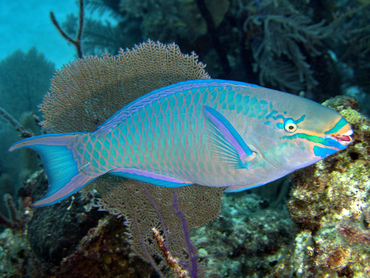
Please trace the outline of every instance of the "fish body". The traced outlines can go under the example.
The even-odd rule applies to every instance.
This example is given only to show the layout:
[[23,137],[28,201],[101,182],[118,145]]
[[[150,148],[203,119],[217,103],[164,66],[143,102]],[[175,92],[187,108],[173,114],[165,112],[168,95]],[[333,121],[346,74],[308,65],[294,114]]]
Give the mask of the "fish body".
[[206,79],[181,82],[154,91],[136,100],[118,111],[95,131],[90,133],[56,134],[39,136],[23,140],[12,146],[10,150],[26,147],[32,148],[40,153],[49,181],[49,191],[43,199],[35,203],[36,206],[52,204],[72,194],[94,179],[106,173],[147,182],[161,186],[174,187],[196,184],[214,187],[228,186],[227,192],[235,192],[262,185],[286,175],[297,169],[305,167],[345,148],[351,141],[351,127],[341,115],[334,111],[310,100],[286,93],[236,81]]

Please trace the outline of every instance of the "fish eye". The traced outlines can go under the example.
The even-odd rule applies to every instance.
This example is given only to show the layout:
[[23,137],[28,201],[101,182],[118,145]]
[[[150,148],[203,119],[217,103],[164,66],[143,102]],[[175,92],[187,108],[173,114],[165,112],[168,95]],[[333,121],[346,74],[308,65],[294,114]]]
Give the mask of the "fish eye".
[[288,132],[292,133],[296,131],[298,128],[298,127],[293,119],[290,118],[286,120],[284,124],[284,129]]

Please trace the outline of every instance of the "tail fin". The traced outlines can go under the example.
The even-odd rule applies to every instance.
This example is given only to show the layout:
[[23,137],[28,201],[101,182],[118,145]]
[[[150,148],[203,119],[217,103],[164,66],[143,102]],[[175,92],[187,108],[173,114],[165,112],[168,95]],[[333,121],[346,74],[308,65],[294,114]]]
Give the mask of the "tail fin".
[[9,151],[26,147],[37,151],[40,155],[44,165],[45,170],[49,180],[49,186],[47,194],[40,200],[33,204],[35,206],[40,206],[51,205],[71,195],[86,185],[98,176],[88,175],[79,171],[77,163],[72,152],[72,144],[75,140],[75,138],[84,133],[69,133],[65,134],[43,135],[25,139],[11,146]]

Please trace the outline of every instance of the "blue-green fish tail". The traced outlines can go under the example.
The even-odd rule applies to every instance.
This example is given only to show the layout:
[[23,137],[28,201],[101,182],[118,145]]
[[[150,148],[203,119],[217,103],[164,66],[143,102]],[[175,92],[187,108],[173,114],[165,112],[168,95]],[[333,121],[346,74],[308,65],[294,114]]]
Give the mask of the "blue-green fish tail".
[[47,193],[44,198],[34,203],[33,206],[41,206],[53,204],[76,192],[98,176],[83,173],[81,166],[79,170],[78,164],[74,155],[72,146],[76,139],[81,133],[72,133],[70,134],[43,135],[25,139],[11,146],[9,150],[10,151],[26,147],[34,150],[38,152],[44,164],[44,168],[49,180],[49,188]]

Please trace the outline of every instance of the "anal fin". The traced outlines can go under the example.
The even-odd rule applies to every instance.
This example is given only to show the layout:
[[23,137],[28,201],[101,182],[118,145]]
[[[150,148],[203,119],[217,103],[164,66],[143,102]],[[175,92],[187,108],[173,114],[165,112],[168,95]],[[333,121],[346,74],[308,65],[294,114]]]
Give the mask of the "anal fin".
[[113,170],[109,172],[110,174],[115,175],[126,178],[137,180],[144,182],[147,182],[156,185],[166,187],[172,187],[174,188],[188,185],[193,184],[192,182],[180,180],[175,178],[166,176],[164,175],[153,173],[148,171],[131,168],[119,168]]
[[225,191],[227,193],[234,193],[243,191],[251,189],[264,185],[265,184],[256,184],[252,185],[236,185],[228,187]]

